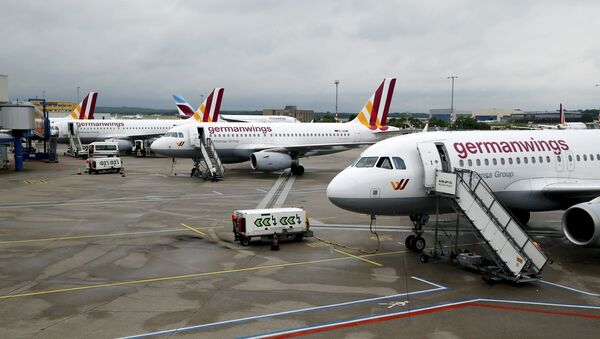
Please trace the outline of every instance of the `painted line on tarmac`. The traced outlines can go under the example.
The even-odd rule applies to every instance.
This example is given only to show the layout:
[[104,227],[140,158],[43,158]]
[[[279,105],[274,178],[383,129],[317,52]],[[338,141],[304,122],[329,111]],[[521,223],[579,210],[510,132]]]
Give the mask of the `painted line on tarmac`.
[[481,302],[499,302],[545,306],[568,307],[578,307],[596,310],[600,307],[584,305],[575,305],[512,300],[501,300],[493,299],[477,298],[472,299],[434,305],[410,310],[391,312],[379,315],[354,318],[349,320],[332,322],[297,328],[260,334],[242,338],[250,338],[254,339],[263,338],[288,338],[331,331],[344,328],[349,328],[386,321],[449,310],[457,309],[467,307],[482,307],[516,311],[522,311],[547,314],[569,316],[596,319],[600,319],[600,315],[593,315],[577,313],[542,310],[530,308],[488,305]]
[[267,194],[259,203],[256,208],[258,209],[262,209],[267,207],[270,202],[272,201],[273,197],[285,180],[286,181],[289,177],[290,170],[285,170],[279,177],[271,188]]
[[555,283],[550,282],[545,280],[539,280],[536,282],[542,283],[553,286],[571,291],[589,296],[598,297],[600,297],[600,294],[591,292],[589,292],[577,289],[563,285]]
[[0,241],[0,244],[13,244],[22,243],[39,242],[52,241],[69,240],[73,240],[89,238],[112,237],[130,235],[149,234],[158,233],[177,232],[181,232],[185,230],[179,229],[156,230],[154,231],[128,232],[124,233],[102,234],[90,235],[77,236],[59,237],[50,238],[32,239],[18,240]]
[[413,279],[432,285],[435,288],[423,290],[403,293],[380,297],[371,298],[339,303],[294,310],[242,318],[222,321],[180,328],[147,333],[119,338],[122,339],[128,338],[128,339],[149,337],[153,336],[173,334],[183,332],[199,330],[211,327],[217,326],[237,324],[250,321],[277,317],[280,316],[304,313],[316,311],[327,310],[341,307],[350,306],[373,302],[430,293],[446,290],[450,289],[449,288],[427,281],[427,280],[412,276]]
[[295,181],[296,177],[297,176],[289,174],[288,179],[289,180],[287,180],[283,189],[280,193],[276,201],[273,205],[272,207],[275,208],[281,208],[284,204]]
[[183,223],[181,223],[181,227],[182,226],[194,232],[203,236],[205,236],[207,235],[203,232],[202,232],[195,228],[187,225]]
[[340,250],[339,249],[335,249],[336,252],[346,255],[353,258],[361,260],[368,263],[372,264],[376,266],[383,267],[383,265],[379,263],[363,258]]
[[[309,261],[278,264],[250,267],[235,269],[187,274],[183,275],[160,277],[111,283],[100,284],[59,289],[32,292],[16,294],[0,295],[0,300],[5,299],[51,294],[100,288],[132,285],[146,283],[166,281],[218,275],[234,273],[254,271],[266,269],[279,268],[298,266],[339,261],[353,259],[353,258],[345,256],[345,257],[332,258]],[[360,256],[361,257],[370,257],[405,253],[408,251],[394,251]]]

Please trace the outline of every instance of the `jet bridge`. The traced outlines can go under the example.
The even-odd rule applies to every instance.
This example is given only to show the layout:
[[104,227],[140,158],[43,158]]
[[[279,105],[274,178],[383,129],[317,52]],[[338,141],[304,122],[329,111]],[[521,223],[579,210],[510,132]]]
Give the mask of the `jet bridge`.
[[197,176],[202,177],[205,179],[212,179],[213,176],[212,169],[216,172],[214,173],[215,179],[223,179],[225,169],[218,155],[211,138],[207,138],[203,127],[198,127],[196,128],[192,128],[190,135],[191,141],[194,146],[194,155],[193,159],[194,163],[194,168],[192,169],[191,176]]
[[488,276],[515,281],[525,281],[538,278],[548,259],[538,244],[531,239],[512,215],[498,200],[492,190],[478,173],[468,170],[458,169],[453,172],[436,171],[435,184],[432,192],[437,195],[451,200],[457,213],[464,215],[475,231],[476,236],[485,246],[493,263],[478,263],[471,266]]

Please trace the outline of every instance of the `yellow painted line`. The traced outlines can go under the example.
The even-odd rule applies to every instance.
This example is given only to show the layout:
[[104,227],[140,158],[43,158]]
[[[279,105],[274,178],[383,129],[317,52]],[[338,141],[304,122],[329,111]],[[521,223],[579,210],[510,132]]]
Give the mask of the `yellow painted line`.
[[0,296],[0,300],[31,296],[51,294],[75,291],[99,288],[131,285],[145,283],[166,281],[191,278],[218,275],[253,271],[265,269],[290,267],[330,262],[346,260],[356,258],[363,259],[364,257],[368,257],[388,255],[405,253],[408,251],[394,251],[392,252],[388,252],[359,256],[353,256],[353,255],[342,257],[317,260],[300,262],[293,262],[289,263],[268,265],[252,267],[209,272],[196,273],[183,275],[160,277],[147,279],[101,284],[75,287],[42,291]]
[[193,227],[187,225],[183,223],[181,223],[181,225],[190,230],[203,236],[206,236],[206,234]]
[[[20,240],[0,241],[0,244],[15,244],[19,243],[40,242],[50,241],[69,240],[73,240],[91,238],[112,237],[130,235],[150,234],[155,233],[180,232],[184,230],[180,229],[169,229],[167,230],[144,231],[136,232],[119,233],[105,234],[100,234],[80,236],[60,237],[49,238],[33,239]],[[205,227],[202,229],[213,228],[221,228],[224,226],[217,226],[213,227]]]
[[338,249],[335,249],[336,252],[346,255],[350,257],[358,259],[374,265],[381,267],[383,267],[383,265],[373,261],[366,259],[362,257],[353,255],[349,253],[342,251]]

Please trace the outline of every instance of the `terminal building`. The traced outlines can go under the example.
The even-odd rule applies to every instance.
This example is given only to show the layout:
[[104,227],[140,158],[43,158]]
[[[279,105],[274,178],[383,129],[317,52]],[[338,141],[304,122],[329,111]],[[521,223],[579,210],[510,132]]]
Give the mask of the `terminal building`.
[[301,122],[310,122],[315,119],[315,115],[313,110],[301,110],[297,109],[297,106],[289,105],[282,109],[263,109],[263,115],[268,116],[287,116],[295,118]]
[[[445,108],[441,109],[430,109],[429,113],[429,117],[430,119],[434,117],[440,120],[446,121],[450,121],[451,119],[451,109],[449,108]],[[454,111],[456,115],[456,117],[463,116],[467,116],[471,117],[473,112],[464,110],[459,110],[455,109]]]
[[492,108],[490,109],[476,109],[472,111],[474,118],[478,121],[496,121],[498,122],[505,121],[511,118],[512,115],[525,113],[519,109],[502,109]]

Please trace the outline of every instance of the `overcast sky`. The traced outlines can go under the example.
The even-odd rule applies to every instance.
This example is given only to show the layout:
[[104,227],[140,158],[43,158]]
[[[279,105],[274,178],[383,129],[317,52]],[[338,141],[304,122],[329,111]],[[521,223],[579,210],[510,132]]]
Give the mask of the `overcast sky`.
[[222,110],[277,108],[289,104],[318,111],[335,111],[335,79],[339,80],[339,111],[357,113],[384,77],[398,77],[391,111],[427,112],[431,108],[449,107],[451,88],[448,76],[456,74],[455,107],[459,109],[495,108],[556,109],[561,100],[567,109],[592,108],[600,104],[600,50],[600,1],[451,1],[447,0],[429,1],[249,1],[148,1],[12,1],[0,0],[0,39],[0,74],[9,74],[9,94],[11,98],[41,97],[44,89],[48,99],[76,101],[76,86],[83,92],[92,89],[99,91],[98,105],[173,108],[171,93],[183,94],[196,108],[202,95],[217,87],[225,87]]

